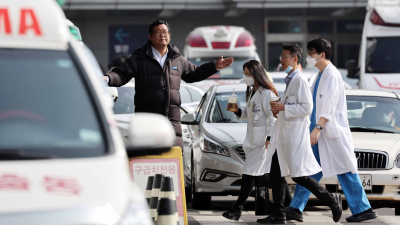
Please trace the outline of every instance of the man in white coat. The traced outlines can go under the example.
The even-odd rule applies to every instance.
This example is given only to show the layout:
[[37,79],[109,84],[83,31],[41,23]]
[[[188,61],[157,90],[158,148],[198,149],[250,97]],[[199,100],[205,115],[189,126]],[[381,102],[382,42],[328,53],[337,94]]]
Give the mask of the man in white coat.
[[[318,38],[310,41],[307,46],[308,52],[307,62],[310,66],[314,66],[319,69],[319,75],[315,80],[311,90],[314,105],[311,120],[310,130],[311,134],[311,144],[315,157],[322,167],[323,171],[311,177],[319,182],[323,176],[328,177],[337,175],[350,209],[353,215],[345,219],[349,222],[359,222],[376,218],[377,214],[373,211],[367,198],[357,171],[357,161],[354,152],[354,148],[353,141],[347,118],[347,105],[345,92],[342,77],[340,73],[337,69],[330,61],[332,51],[331,44],[326,40]],[[286,217],[302,222],[302,213],[310,195],[310,191],[301,186],[297,185],[293,199],[290,206],[286,210]]]
[[303,52],[300,46],[296,44],[283,44],[281,58],[282,67],[288,75],[285,80],[287,86],[284,95],[279,102],[271,102],[271,110],[277,118],[272,136],[268,148],[266,161],[265,165],[267,173],[270,173],[270,177],[273,195],[273,208],[269,217],[257,220],[258,223],[267,224],[286,224],[284,201],[286,183],[285,176],[290,175],[294,181],[311,191],[316,197],[332,209],[333,219],[335,222],[339,221],[342,213],[342,204],[341,195],[337,193],[332,194],[328,192],[326,188],[322,186],[310,176],[320,172],[321,168],[313,154],[310,144],[309,128],[310,124],[309,116],[312,111],[313,102],[307,78],[302,74],[298,68],[301,58]]

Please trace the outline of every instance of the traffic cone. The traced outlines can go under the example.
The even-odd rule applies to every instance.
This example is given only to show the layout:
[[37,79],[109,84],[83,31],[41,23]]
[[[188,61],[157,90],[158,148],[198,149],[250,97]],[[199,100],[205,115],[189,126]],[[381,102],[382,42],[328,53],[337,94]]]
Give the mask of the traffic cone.
[[177,210],[176,199],[173,183],[173,179],[170,177],[164,177],[161,186],[160,193],[158,201],[157,212],[156,225],[172,225],[176,224],[179,225],[179,219]]
[[145,194],[146,199],[149,205],[150,205],[150,201],[152,189],[154,178],[154,176],[149,176],[148,178]]
[[153,220],[153,222],[155,222],[157,217],[157,209],[159,194],[160,189],[162,180],[164,175],[160,174],[155,174],[153,183],[152,188],[150,202],[150,213]]

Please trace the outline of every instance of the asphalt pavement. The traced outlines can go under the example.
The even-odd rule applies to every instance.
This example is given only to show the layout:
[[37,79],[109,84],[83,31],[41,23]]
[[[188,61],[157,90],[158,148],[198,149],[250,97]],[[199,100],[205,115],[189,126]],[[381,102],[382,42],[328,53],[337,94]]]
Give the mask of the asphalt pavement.
[[[267,216],[255,216],[254,210],[255,206],[254,202],[254,198],[250,197],[244,206],[245,209],[239,221],[232,221],[222,217],[222,213],[230,209],[230,208],[234,203],[237,197],[228,196],[230,197],[213,197],[212,205],[210,209],[206,210],[196,210],[191,208],[190,203],[188,203],[188,217],[189,225],[209,225],[213,224],[224,225],[232,224],[239,225],[257,225],[256,219],[264,218]],[[352,215],[349,209],[344,211],[341,219],[338,223],[334,223],[331,212],[328,207],[320,206],[311,206],[306,208],[303,214],[304,222],[302,223],[295,221],[288,221],[287,224],[320,225],[338,225],[342,224],[351,225],[357,225],[364,224],[369,225],[400,224],[400,216],[395,216],[394,208],[387,208],[375,209],[379,216],[378,218],[370,221],[359,223],[350,223],[346,222],[345,218]]]

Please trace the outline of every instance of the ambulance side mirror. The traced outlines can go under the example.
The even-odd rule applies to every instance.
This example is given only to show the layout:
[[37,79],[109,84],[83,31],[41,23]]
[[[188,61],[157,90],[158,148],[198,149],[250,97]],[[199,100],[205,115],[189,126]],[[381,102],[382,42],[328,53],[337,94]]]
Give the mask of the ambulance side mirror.
[[175,131],[170,121],[165,117],[161,115],[156,114],[144,113],[135,113],[132,117],[130,121],[129,130],[129,142],[127,146],[126,146],[128,157],[140,156],[149,155],[156,155],[165,152],[169,151],[175,143],[176,137]]
[[347,77],[350,78],[355,79],[359,79],[360,75],[360,69],[357,65],[355,60],[348,60],[347,62],[346,60],[346,64],[345,66],[348,72]]
[[181,123],[185,125],[198,125],[198,123],[195,118],[195,114],[191,113],[187,114],[186,114],[182,116]]

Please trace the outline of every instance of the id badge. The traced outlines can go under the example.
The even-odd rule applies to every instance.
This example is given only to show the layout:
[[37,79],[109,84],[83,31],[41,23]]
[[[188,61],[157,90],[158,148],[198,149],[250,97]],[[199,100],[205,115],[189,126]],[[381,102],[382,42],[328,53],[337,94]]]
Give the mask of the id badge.
[[253,117],[253,123],[256,124],[258,123],[260,117],[261,111],[261,104],[256,104],[254,101],[253,103],[253,107],[252,111]]

